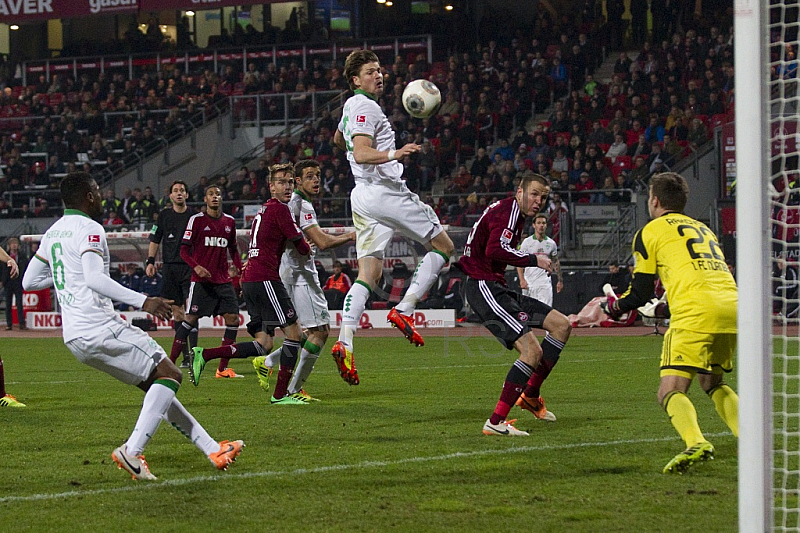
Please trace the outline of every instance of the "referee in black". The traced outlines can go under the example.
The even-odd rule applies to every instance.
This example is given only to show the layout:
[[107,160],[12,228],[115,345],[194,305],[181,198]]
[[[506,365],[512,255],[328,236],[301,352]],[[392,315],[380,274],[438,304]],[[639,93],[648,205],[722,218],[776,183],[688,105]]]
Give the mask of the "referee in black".
[[[171,184],[169,197],[172,203],[160,211],[156,225],[152,228],[149,238],[149,246],[145,274],[152,278],[156,273],[155,259],[159,246],[163,240],[162,259],[163,290],[161,296],[174,302],[172,307],[174,323],[176,330],[184,320],[184,306],[189,294],[191,268],[180,257],[181,241],[188,222],[193,213],[189,209],[186,203],[187,195],[187,185],[182,181],[176,180]],[[197,332],[195,328],[190,335],[181,365],[183,369],[190,366],[189,349],[197,345]]]

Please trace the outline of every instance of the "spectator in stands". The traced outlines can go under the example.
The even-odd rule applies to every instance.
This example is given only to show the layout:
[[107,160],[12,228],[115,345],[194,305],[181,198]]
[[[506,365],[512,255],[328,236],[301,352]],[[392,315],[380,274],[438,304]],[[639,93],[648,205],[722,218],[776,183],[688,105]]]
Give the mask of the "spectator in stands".
[[161,272],[156,271],[155,276],[140,276],[139,285],[139,291],[150,297],[157,297],[161,296],[163,285],[163,277]]
[[588,172],[581,172],[578,184],[570,184],[569,189],[577,193],[577,201],[580,203],[589,203],[591,198],[588,192],[594,190],[595,186]]
[[640,156],[647,156],[650,154],[651,150],[650,144],[647,143],[645,139],[645,134],[640,134],[638,137],[638,143],[629,146],[627,155],[634,159]]
[[621,133],[616,133],[614,143],[609,147],[605,154],[605,156],[611,159],[612,163],[615,162],[618,156],[625,155],[627,154],[628,148]]
[[706,127],[700,118],[694,118],[688,135],[688,141],[695,149],[704,144],[708,139],[708,133]]
[[153,218],[153,214],[157,212],[157,204],[145,198],[140,188],[135,188],[133,191],[134,200],[129,205],[127,217],[131,224],[142,229],[151,222]]
[[126,224],[125,220],[120,217],[116,211],[112,210],[108,212],[108,216],[103,220],[103,225],[108,226],[120,226]]

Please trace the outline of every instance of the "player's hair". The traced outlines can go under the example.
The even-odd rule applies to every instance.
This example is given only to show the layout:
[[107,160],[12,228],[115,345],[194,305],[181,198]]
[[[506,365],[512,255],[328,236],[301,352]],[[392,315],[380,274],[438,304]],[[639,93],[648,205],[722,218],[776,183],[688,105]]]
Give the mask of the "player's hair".
[[204,190],[204,197],[205,197],[210,189],[218,189],[222,194],[222,188],[220,185],[216,184],[212,184],[207,186]]
[[653,196],[658,198],[661,207],[668,210],[682,213],[688,200],[689,192],[688,182],[679,174],[674,172],[665,172],[654,175],[650,180],[650,188]]
[[305,159],[297,162],[294,166],[294,174],[296,178],[302,176],[303,170],[307,168],[313,168],[320,169],[320,164],[316,160],[310,159]]
[[357,89],[352,79],[359,76],[361,69],[365,64],[373,62],[379,63],[379,59],[375,53],[369,50],[356,50],[349,54],[345,62],[344,69],[344,73],[352,91]]
[[545,213],[541,212],[534,216],[534,223],[540,218],[545,219],[546,224],[548,219],[547,215]]
[[169,189],[171,195],[172,191],[172,190],[175,185],[183,185],[184,189],[188,191],[188,187],[186,183],[184,181],[180,180],[177,180],[173,181]]
[[522,178],[518,187],[524,189],[532,182],[537,182],[549,187],[551,186],[549,179],[545,177],[540,174],[534,173],[526,173]]
[[277,180],[277,174],[281,172],[289,172],[294,178],[294,165],[291,163],[278,163],[280,164],[275,164],[270,167],[270,182],[273,182]]
[[94,180],[91,175],[85,172],[75,172],[66,176],[62,181],[60,187],[60,194],[66,208],[70,209],[80,207],[86,199],[86,194],[92,190],[92,183]]

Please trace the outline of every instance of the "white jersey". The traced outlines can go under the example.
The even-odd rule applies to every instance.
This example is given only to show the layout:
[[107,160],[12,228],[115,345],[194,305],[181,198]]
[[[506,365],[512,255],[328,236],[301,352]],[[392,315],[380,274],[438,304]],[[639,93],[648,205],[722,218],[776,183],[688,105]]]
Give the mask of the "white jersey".
[[356,182],[378,183],[382,181],[398,182],[402,180],[403,164],[396,160],[380,164],[360,164],[355,161],[353,154],[353,137],[363,135],[372,138],[372,147],[380,151],[388,151],[396,148],[395,133],[388,119],[376,101],[364,91],[356,90],[354,95],[346,101],[338,128],[342,132],[347,150],[347,156]]
[[104,228],[99,224],[80,211],[67,209],[62,218],[52,225],[45,234],[35,257],[46,261],[51,270],[57,297],[61,310],[63,337],[65,343],[79,337],[95,335],[100,328],[111,325],[126,324],[114,309],[111,299],[100,295],[89,288],[83,275],[82,257],[83,253],[97,253],[103,257],[105,274],[109,275],[110,255]]
[[[522,241],[519,250],[527,254],[534,254],[538,256],[544,256],[554,260],[558,254],[557,245],[551,238],[547,237],[540,241],[536,239],[535,235],[531,235]],[[526,267],[524,271],[525,279],[529,286],[541,283],[551,284],[549,273],[544,269],[537,267]]]
[[[298,253],[294,244],[289,240],[281,259],[280,273],[283,283],[289,285],[319,285],[319,279],[314,259],[313,246],[312,252],[306,256]],[[311,226],[318,226],[316,212],[310,200],[302,193],[295,191],[287,205],[295,222],[303,232]]]

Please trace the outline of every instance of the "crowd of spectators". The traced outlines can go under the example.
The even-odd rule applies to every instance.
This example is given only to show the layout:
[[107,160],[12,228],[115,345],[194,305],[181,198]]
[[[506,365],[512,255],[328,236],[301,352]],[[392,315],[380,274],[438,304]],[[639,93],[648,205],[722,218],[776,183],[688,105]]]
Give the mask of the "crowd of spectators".
[[[495,40],[430,64],[424,54],[400,55],[385,64],[384,90],[380,103],[396,130],[398,146],[411,141],[422,145],[420,153],[404,158],[406,184],[435,208],[443,222],[469,226],[487,204],[513,192],[522,173],[533,171],[550,176],[561,199],[553,209],[562,212],[572,202],[604,203],[629,201],[631,189],[643,186],[652,172],[670,168],[710,137],[710,128],[732,108],[733,82],[732,41],[729,30],[704,19],[656,44],[644,40],[637,54],[618,53],[611,82],[602,84],[594,75],[608,41],[608,27],[603,19],[589,10],[577,21],[553,22],[544,10],[539,15],[537,39],[517,33],[501,43]],[[303,94],[315,90],[348,90],[341,66],[314,60],[305,71],[296,63],[250,62],[243,73],[234,64],[223,65],[219,73],[206,70],[191,76],[178,69],[147,73],[132,81],[117,73],[82,75],[77,81],[62,73],[25,88],[6,88],[0,98],[0,109],[5,116],[22,114],[46,117],[37,125],[28,122],[17,131],[0,137],[2,159],[0,189],[11,191],[55,186],[60,175],[82,166],[87,170],[126,164],[126,158],[142,155],[151,141],[175,129],[197,109],[225,100],[226,94],[273,93],[291,89]],[[318,122],[307,121],[298,136],[277,138],[268,155],[253,168],[243,167],[229,175],[202,178],[192,199],[201,202],[203,186],[213,182],[222,186],[231,213],[242,217],[242,205],[266,200],[269,194],[266,176],[269,164],[315,157],[322,165],[322,194],[316,205],[322,221],[344,224],[349,216],[347,198],[354,182],[344,153],[332,143],[337,121],[325,110]],[[424,77],[438,83],[444,100],[437,114],[427,120],[411,119],[403,110],[400,97],[407,82]],[[164,199],[149,198],[150,208],[130,211],[130,205],[142,206],[135,191],[127,191],[116,208],[105,212],[110,223],[140,226],[151,223]],[[51,213],[52,209],[24,202],[0,207],[0,214]],[[530,120],[552,104],[547,120]],[[44,154],[41,161],[30,158],[30,154]],[[107,112],[122,112],[109,121]]]

